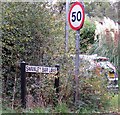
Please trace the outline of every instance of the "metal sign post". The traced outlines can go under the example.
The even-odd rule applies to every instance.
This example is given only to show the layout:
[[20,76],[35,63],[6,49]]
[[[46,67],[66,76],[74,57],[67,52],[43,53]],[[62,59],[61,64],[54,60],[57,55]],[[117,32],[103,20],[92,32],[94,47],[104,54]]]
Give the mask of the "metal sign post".
[[65,29],[65,53],[68,53],[68,42],[69,32],[68,29],[69,31],[68,21],[68,17],[69,5],[69,1],[71,0],[66,0],[66,16]]
[[75,79],[74,83],[75,81],[74,95],[74,99],[75,105],[76,105],[78,98],[78,84],[79,70],[79,61],[80,47],[79,48],[80,42],[80,30],[82,27],[84,23],[84,18],[85,16],[84,9],[83,5],[79,2],[75,2],[71,7],[69,12],[68,19],[70,27],[74,30],[76,30],[76,40],[75,38],[76,45],[75,60]]
[[79,43],[80,39],[80,30],[77,30],[76,33],[76,49],[75,62],[75,87],[74,98],[75,104],[78,99],[78,84],[79,70],[79,61],[80,47],[80,41]]

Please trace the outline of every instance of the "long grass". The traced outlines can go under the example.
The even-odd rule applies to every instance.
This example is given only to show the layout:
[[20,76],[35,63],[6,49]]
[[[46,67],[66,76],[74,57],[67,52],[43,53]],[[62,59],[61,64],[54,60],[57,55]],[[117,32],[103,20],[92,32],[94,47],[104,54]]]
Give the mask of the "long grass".
[[119,103],[118,96],[120,94],[117,94],[113,95],[113,96],[110,101],[110,106],[109,110],[113,112],[118,112],[119,107],[118,104]]

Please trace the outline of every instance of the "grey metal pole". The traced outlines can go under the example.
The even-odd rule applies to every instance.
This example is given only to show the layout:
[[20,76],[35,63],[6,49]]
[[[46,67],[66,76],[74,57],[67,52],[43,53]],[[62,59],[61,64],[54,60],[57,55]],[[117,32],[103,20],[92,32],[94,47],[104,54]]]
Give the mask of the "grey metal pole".
[[69,31],[68,21],[68,17],[69,5],[69,0],[66,0],[66,15],[65,28],[65,52],[68,52],[68,43]]
[[78,99],[78,84],[79,70],[79,61],[80,47],[80,30],[77,30],[76,33],[76,41],[75,39],[76,45],[76,49],[75,62],[75,92],[74,97],[75,105]]
[[[120,37],[118,37],[118,61],[117,65],[118,73],[118,79],[120,79]],[[120,26],[118,27],[119,29],[120,27]],[[119,83],[118,84],[120,83],[118,80]],[[119,110],[120,110],[120,109],[119,108]]]
[[[75,39],[76,44],[76,48],[75,61],[75,82],[74,80],[75,84],[74,97],[74,101],[76,106],[77,105],[78,95],[79,89],[78,91],[78,86],[79,82],[77,81],[79,81],[78,76],[79,78],[79,70],[80,60],[79,56],[80,52],[80,29],[76,31],[76,41]],[[84,7],[84,3],[83,0],[77,0],[83,4]]]

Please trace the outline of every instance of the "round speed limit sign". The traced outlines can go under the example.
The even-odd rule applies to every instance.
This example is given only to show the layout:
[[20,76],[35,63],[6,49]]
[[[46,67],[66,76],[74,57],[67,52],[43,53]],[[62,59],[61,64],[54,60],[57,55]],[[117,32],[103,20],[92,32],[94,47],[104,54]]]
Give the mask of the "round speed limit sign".
[[79,2],[75,2],[71,7],[68,15],[68,19],[70,26],[73,30],[80,30],[78,29],[82,28],[84,21],[85,16],[84,12],[84,8],[82,4]]

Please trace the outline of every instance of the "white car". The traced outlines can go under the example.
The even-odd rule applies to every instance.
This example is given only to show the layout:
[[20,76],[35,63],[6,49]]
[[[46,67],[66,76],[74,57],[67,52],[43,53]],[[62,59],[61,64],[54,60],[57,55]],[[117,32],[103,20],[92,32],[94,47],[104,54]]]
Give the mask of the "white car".
[[114,64],[110,63],[108,58],[104,57],[97,57],[93,60],[96,61],[98,67],[99,66],[103,69],[101,70],[105,69],[106,71],[106,73],[105,73],[108,80],[108,86],[106,87],[111,88],[118,88],[118,78],[116,68],[112,65]]
[[[109,62],[109,58],[103,57],[101,57],[96,54],[92,55],[79,55],[80,59],[81,64],[82,63],[85,62],[89,62],[89,66],[88,64],[87,67],[81,68],[81,70],[85,68],[86,70],[90,70],[90,71],[95,69],[98,68],[99,68],[99,74],[101,74],[103,70],[104,71],[105,69],[105,75],[108,81],[108,86],[106,87],[111,88],[111,87],[115,88],[118,88],[118,78],[117,74],[116,69],[113,65],[113,64]],[[71,56],[73,59],[73,60],[75,59],[75,55],[71,55]]]

